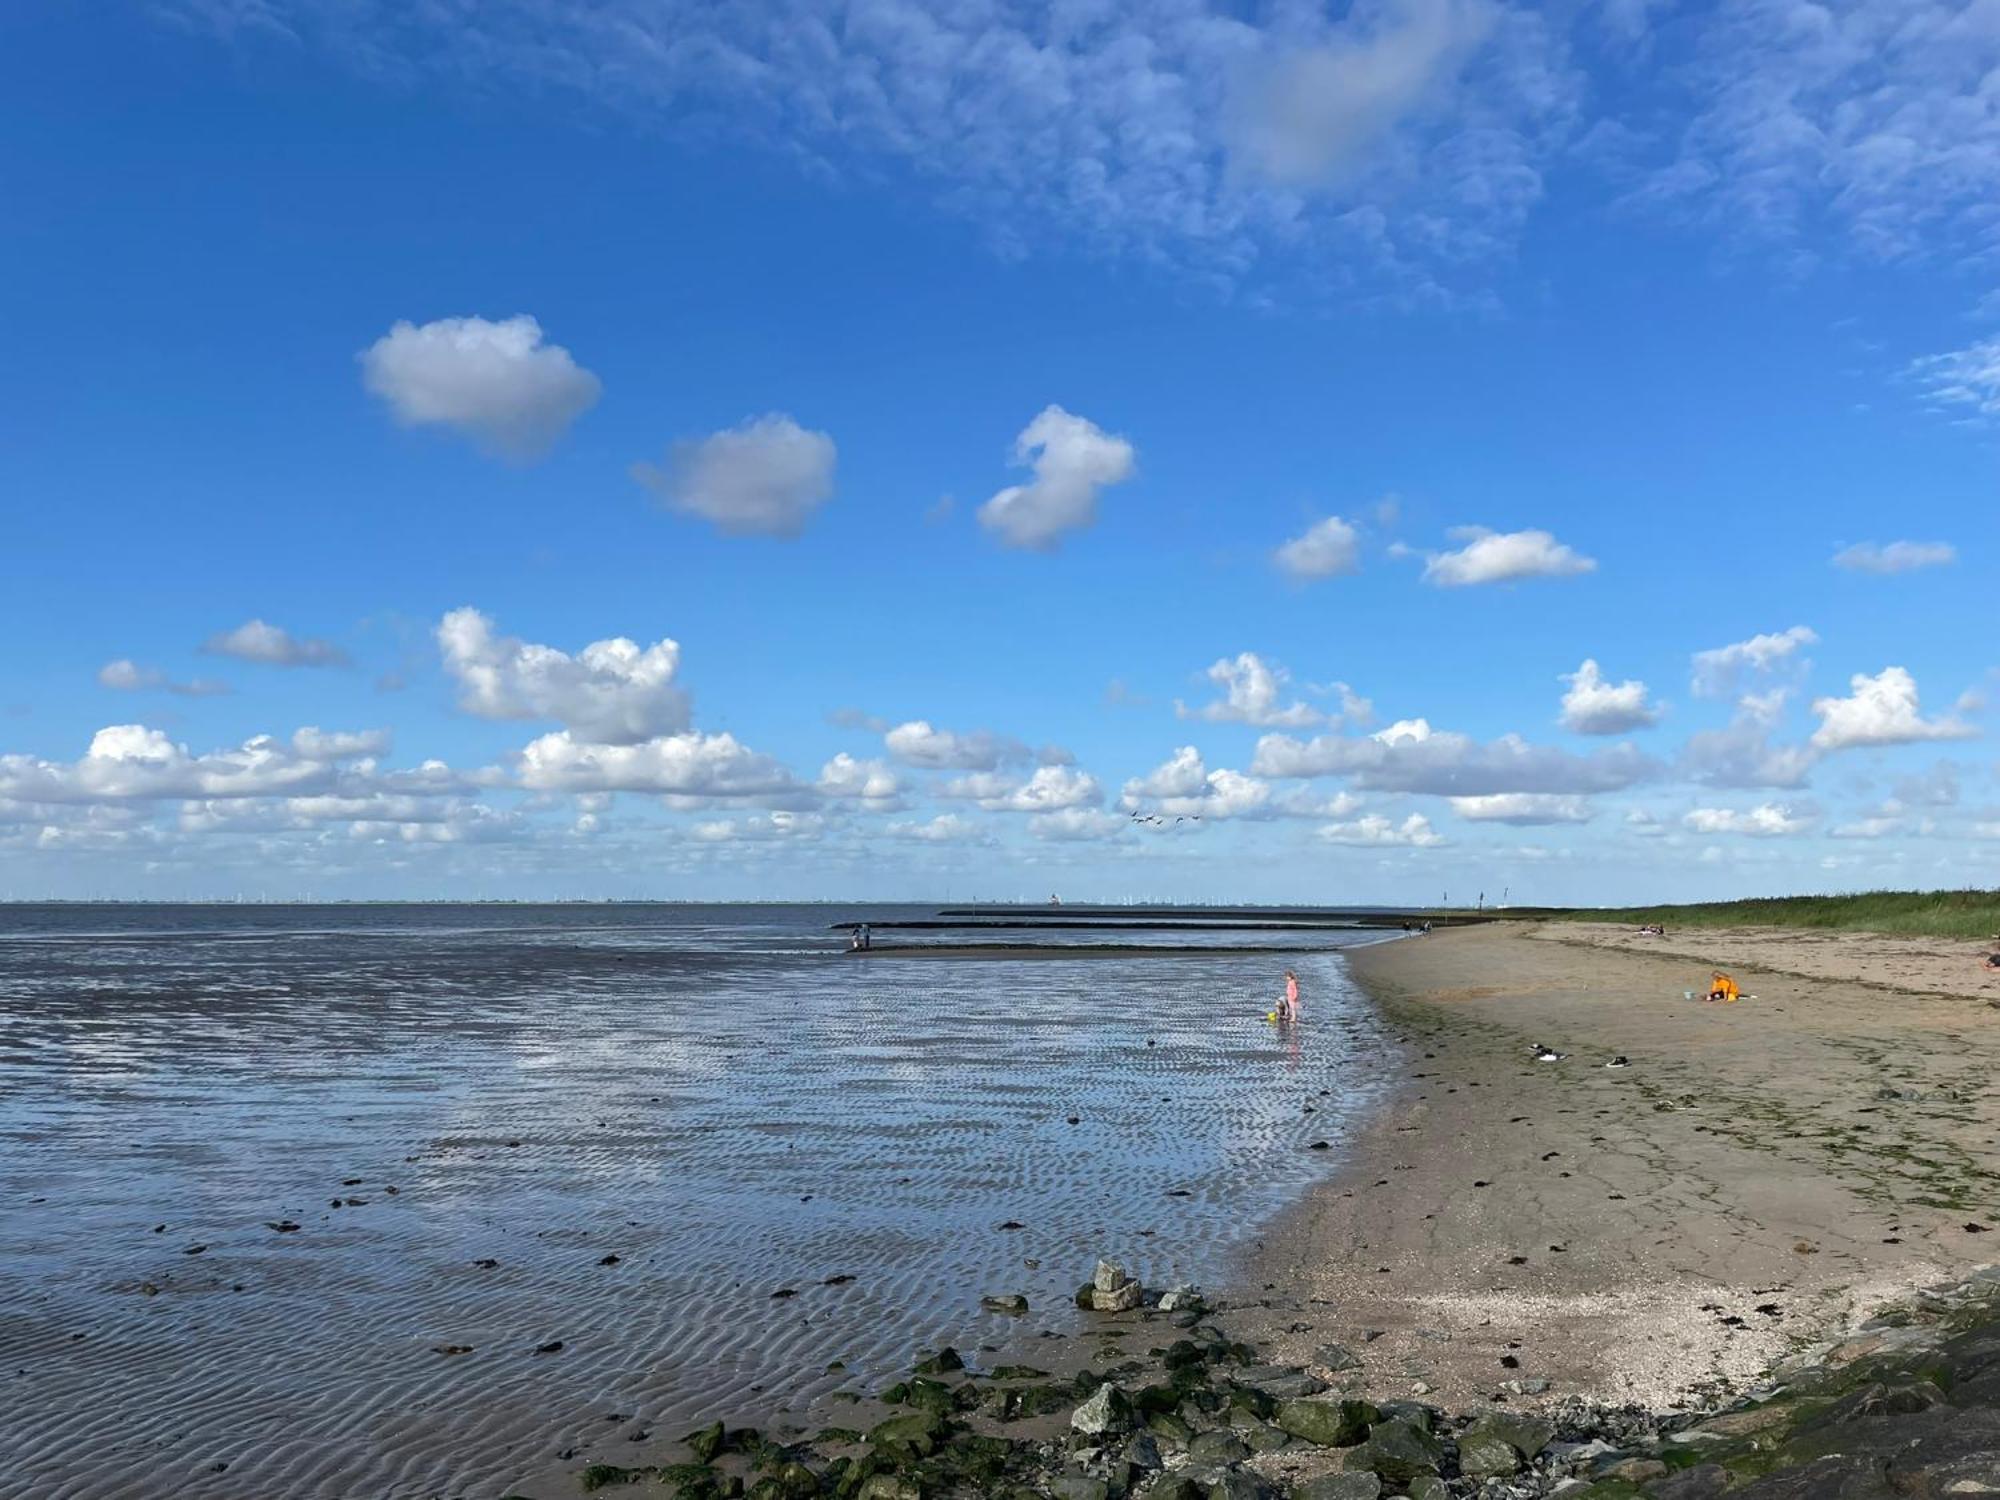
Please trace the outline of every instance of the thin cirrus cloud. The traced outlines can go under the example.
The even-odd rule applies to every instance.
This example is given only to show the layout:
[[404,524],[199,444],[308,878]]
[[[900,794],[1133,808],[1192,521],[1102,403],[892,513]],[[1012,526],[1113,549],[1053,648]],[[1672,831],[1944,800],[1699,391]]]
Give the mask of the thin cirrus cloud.
[[203,653],[282,668],[322,668],[348,665],[350,659],[342,648],[322,638],[296,636],[283,628],[269,624],[260,618],[252,618],[241,625],[210,637],[200,648]]
[[159,669],[141,665],[126,657],[107,662],[97,673],[97,681],[101,686],[118,691],[162,691],[180,696],[201,697],[225,695],[232,690],[228,684],[216,680],[199,678],[178,682]]
[[1908,374],[1944,412],[1972,420],[2000,417],[2000,336],[1973,343],[1962,349],[1919,359],[1910,366]]
[[458,432],[484,450],[518,462],[542,457],[602,392],[597,376],[577,365],[567,349],[546,342],[537,319],[522,314],[498,321],[477,317],[449,317],[418,325],[403,320],[359,355],[365,387],[387,404],[394,419],[403,426],[439,426]]
[[1597,561],[1581,554],[1541,529],[1501,533],[1478,527],[1462,527],[1449,533],[1453,540],[1465,543],[1458,549],[1430,555],[1423,572],[1424,581],[1443,587],[1461,587],[1512,582],[1537,578],[1562,578],[1595,572]]
[[787,414],[772,412],[697,440],[675,443],[664,467],[641,463],[632,467],[633,476],[654,492],[665,509],[707,521],[725,535],[794,538],[833,493],[837,448],[829,434],[804,428]]
[[1869,542],[1851,545],[1836,552],[1831,560],[1833,566],[1846,570],[1881,575],[1892,575],[1954,563],[1957,559],[1957,549],[1949,543],[1899,540],[1884,544]]
[[1355,526],[1339,516],[1328,516],[1316,522],[1300,535],[1281,544],[1273,554],[1274,563],[1283,573],[1297,581],[1306,582],[1355,573],[1359,570],[1359,537]]
[[1094,523],[1100,491],[1131,478],[1137,457],[1130,441],[1107,433],[1092,422],[1052,404],[1035,417],[1016,438],[1013,453],[1015,465],[1033,468],[1033,477],[1028,483],[1004,488],[978,509],[979,523],[1007,546],[1042,551],[1054,550],[1064,535]]

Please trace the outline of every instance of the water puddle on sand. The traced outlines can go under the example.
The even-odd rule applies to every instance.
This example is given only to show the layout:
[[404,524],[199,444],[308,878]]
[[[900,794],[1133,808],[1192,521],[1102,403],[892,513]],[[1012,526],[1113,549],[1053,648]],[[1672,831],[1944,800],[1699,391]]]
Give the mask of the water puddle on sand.
[[[846,961],[821,909],[419,909],[421,917],[336,909],[247,919],[225,907],[162,917],[59,915],[0,938],[0,1497],[490,1497],[594,1459],[618,1462],[712,1414],[750,1421],[805,1407],[843,1384],[873,1390],[925,1348],[1072,1327],[1069,1296],[1099,1253],[1116,1253],[1150,1283],[1216,1277],[1253,1228],[1324,1170],[1355,1114],[1374,1100],[1391,1040],[1347,981],[1338,953],[1236,953],[1187,958]],[[1308,1021],[1289,1037],[1263,1021],[1288,964],[1302,976]],[[981,1294],[1020,1292],[1035,1310],[1019,1321],[980,1312]]]

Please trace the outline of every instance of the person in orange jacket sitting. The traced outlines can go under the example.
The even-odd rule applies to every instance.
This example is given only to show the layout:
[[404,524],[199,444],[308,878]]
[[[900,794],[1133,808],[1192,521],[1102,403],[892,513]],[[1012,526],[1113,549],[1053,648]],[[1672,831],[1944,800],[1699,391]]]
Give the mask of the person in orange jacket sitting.
[[1740,989],[1737,983],[1728,975],[1720,971],[1714,971],[1710,988],[1704,998],[1711,1002],[1733,1003],[1740,998]]

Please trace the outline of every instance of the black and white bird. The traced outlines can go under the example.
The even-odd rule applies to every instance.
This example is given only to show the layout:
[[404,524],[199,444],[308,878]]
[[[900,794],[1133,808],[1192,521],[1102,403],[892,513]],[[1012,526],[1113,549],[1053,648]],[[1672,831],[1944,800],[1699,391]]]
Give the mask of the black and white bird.
[[1628,1060],[1622,1053],[1605,1064],[1606,1068],[1613,1069],[1622,1069],[1629,1066]]
[[1543,1044],[1536,1044],[1534,1048],[1534,1057],[1537,1062],[1558,1062],[1567,1059],[1571,1054],[1557,1051]]

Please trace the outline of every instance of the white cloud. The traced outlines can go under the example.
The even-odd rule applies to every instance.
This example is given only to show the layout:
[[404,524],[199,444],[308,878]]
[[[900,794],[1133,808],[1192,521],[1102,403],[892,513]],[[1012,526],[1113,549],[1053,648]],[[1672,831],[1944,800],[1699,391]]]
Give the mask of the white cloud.
[[1817,816],[1808,810],[1798,810],[1788,805],[1766,803],[1747,810],[1720,808],[1696,808],[1685,814],[1682,821],[1687,828],[1701,835],[1734,834],[1763,837],[1797,835],[1811,827]]
[[1315,523],[1299,536],[1286,541],[1275,550],[1274,560],[1278,568],[1296,580],[1308,581],[1355,573],[1359,568],[1359,550],[1358,533],[1352,525],[1338,516],[1329,516]]
[[1029,751],[1019,742],[982,729],[962,734],[935,728],[925,720],[912,720],[888,729],[883,741],[891,756],[905,764],[922,769],[993,770],[1002,765],[1026,759]]
[[819,838],[824,831],[825,820],[816,814],[778,810],[767,813],[743,818],[698,822],[691,831],[696,840],[707,843],[812,840]]
[[1449,95],[1454,77],[1492,31],[1500,8],[1477,0],[1409,0],[1397,5],[1356,7],[1325,44],[1290,51],[1273,60],[1244,88],[1234,144],[1240,161],[1275,182],[1308,186],[1343,180],[1371,155],[1382,140],[1411,117]]
[[780,763],[741,744],[729,734],[678,733],[629,744],[595,743],[577,739],[566,729],[534,739],[520,754],[517,770],[519,783],[534,790],[572,792],[621,791],[664,794],[691,799],[762,797],[794,793],[798,785]]
[[1539,529],[1500,534],[1481,527],[1461,527],[1450,532],[1453,539],[1466,543],[1458,550],[1429,555],[1423,576],[1426,581],[1439,586],[1458,587],[1517,581],[1522,579],[1568,577],[1595,571],[1597,563]]
[[1035,838],[1057,841],[1079,841],[1115,838],[1127,831],[1129,820],[1094,808],[1071,807],[1034,816],[1027,821],[1030,832]]
[[1322,736],[1303,742],[1285,735],[1267,735],[1260,740],[1250,769],[1260,776],[1301,778],[1342,775],[1367,790],[1458,796],[1482,796],[1507,792],[1586,793],[1619,789],[1658,774],[1658,764],[1627,743],[1579,755],[1551,747],[1533,745],[1512,733],[1482,744],[1455,732],[1433,731],[1424,720],[1402,721],[1370,737]]
[[1446,841],[1433,830],[1427,818],[1414,812],[1398,823],[1383,815],[1367,815],[1352,821],[1326,824],[1317,830],[1317,836],[1327,842],[1342,845],[1368,847],[1404,846],[1409,847],[1436,847]]
[[1701,731],[1691,735],[1679,754],[1679,770],[1691,779],[1710,786],[1734,788],[1794,788],[1804,785],[1820,754],[1811,745],[1780,745],[1771,741],[1788,693],[1781,687],[1763,695],[1747,695],[1741,698],[1729,725],[1722,729]]
[[653,490],[668,509],[705,519],[726,535],[798,536],[815,511],[832,495],[837,449],[828,433],[804,429],[788,415],[772,412],[696,441],[676,443],[665,470],[645,463],[633,466],[633,476]]
[[492,620],[475,608],[463,607],[445,614],[435,631],[446,671],[460,684],[459,707],[477,716],[494,719],[550,719],[574,730],[580,739],[608,744],[631,744],[688,728],[689,708],[686,696],[674,684],[681,648],[668,638],[644,648],[623,636],[591,643],[575,656],[551,647],[496,634]]
[[[166,0],[162,7],[196,29],[330,53],[364,75],[492,98],[575,98],[636,128],[745,143],[830,178],[898,179],[981,228],[998,251],[1014,256],[1051,247],[1163,269],[1220,289],[1273,280],[1335,294],[1439,302],[1463,282],[1482,292],[1493,262],[1507,257],[1567,137],[1584,83],[1560,24],[1534,9],[1478,0],[1372,0],[1329,17],[1301,5],[1248,8],[1178,0],[1135,0],[1122,6],[796,0],[781,7],[702,5],[682,0],[600,0],[583,7],[536,0],[502,6],[412,7],[385,0]],[[1334,78],[1353,84],[1330,108],[1314,90]]]
[[347,653],[331,642],[320,638],[295,637],[284,629],[254,618],[233,629],[211,636],[200,648],[203,652],[261,664],[288,668],[340,666],[348,663]]
[[831,798],[857,801],[873,810],[886,810],[900,805],[902,784],[892,768],[882,761],[858,759],[841,751],[822,767],[816,786],[821,795]]
[[[1298,699],[1284,705],[1281,701],[1291,675],[1281,664],[1267,663],[1255,653],[1246,651],[1233,658],[1219,659],[1206,670],[1205,676],[1225,692],[1222,699],[1191,709],[1179,699],[1174,702],[1177,718],[1244,724],[1263,727],[1301,727],[1325,722],[1329,716]],[[1348,696],[1365,714],[1368,704]],[[1346,694],[1344,683],[1337,688]]]
[[1806,265],[1840,243],[1827,229],[1845,230],[1847,243],[1866,259],[1888,261],[1986,251],[1991,245],[1992,204],[2000,199],[2000,114],[1991,105],[1993,71],[2000,62],[2000,39],[1984,7],[1961,0],[1829,0],[1806,6],[1783,0],[1741,0],[1704,18],[1695,60],[1678,74],[1692,88],[1691,108],[1673,136],[1673,159],[1657,170],[1644,195],[1691,210],[1728,232],[1764,237]]
[[1875,839],[1892,836],[1903,831],[1906,826],[1906,820],[1900,816],[1876,814],[1864,817],[1854,821],[1834,826],[1828,830],[1829,836],[1842,839]]
[[1560,679],[1570,684],[1561,701],[1560,724],[1575,733],[1595,735],[1619,734],[1656,724],[1661,714],[1657,706],[1649,702],[1645,683],[1632,678],[1615,685],[1604,680],[1595,659],[1586,659],[1576,672]]
[[1832,565],[1848,570],[1886,575],[1951,564],[1957,560],[1956,548],[1947,543],[1900,540],[1883,545],[1862,543],[1849,546],[1836,553],[1832,559]]
[[292,736],[292,748],[302,759],[327,762],[387,755],[392,745],[392,736],[387,729],[346,732],[327,732],[311,726],[298,729]]
[[1845,698],[1825,697],[1813,701],[1812,712],[1822,720],[1810,743],[1821,751],[1967,738],[1977,734],[1971,726],[1952,718],[1926,720],[1921,716],[1915,680],[1907,670],[1891,665],[1873,677],[1858,673],[1850,678],[1851,695]]
[[1171,817],[1227,818],[1256,816],[1268,810],[1281,813],[1287,809],[1272,806],[1271,786],[1265,781],[1225,768],[1209,772],[1195,746],[1182,746],[1167,761],[1146,776],[1128,780],[1121,791],[1121,805],[1131,811],[1145,811]]
[[596,376],[577,365],[564,347],[543,343],[542,329],[533,317],[522,315],[495,322],[479,317],[445,318],[419,326],[402,320],[360,356],[366,389],[387,402],[396,420],[404,426],[442,425],[464,433],[484,448],[516,460],[532,459],[546,452],[578,416],[596,402],[602,388]]
[[1695,653],[1693,657],[1692,691],[1700,696],[1725,697],[1735,692],[1741,678],[1747,674],[1764,674],[1794,660],[1800,649],[1818,642],[1817,634],[1809,627],[1798,625],[1782,632],[1762,634],[1732,644]]
[[2000,336],[1977,342],[1964,349],[1919,360],[1911,366],[1911,373],[1935,401],[1948,410],[1976,419],[2000,417]]
[[956,814],[947,813],[938,815],[926,821],[895,822],[888,824],[886,830],[892,837],[920,842],[939,843],[955,843],[979,841],[984,837],[977,823]]
[[1456,815],[1469,821],[1488,821],[1520,826],[1530,826],[1583,823],[1590,820],[1592,812],[1586,797],[1574,795],[1507,793],[1494,795],[1449,798],[1450,805]]
[[942,796],[971,800],[987,811],[1039,813],[1096,804],[1102,801],[1102,790],[1095,778],[1068,766],[1043,765],[1024,781],[994,772],[977,772],[946,784],[939,790]]
[[329,760],[301,755],[270,736],[257,736],[235,749],[194,754],[159,730],[128,723],[98,730],[83,758],[71,763],[51,762],[24,755],[0,755],[0,798],[32,802],[60,803],[168,798],[237,798],[333,787],[338,775]]
[[1065,533],[1094,523],[1099,490],[1130,478],[1136,457],[1132,445],[1122,437],[1107,435],[1093,423],[1050,404],[1016,438],[1012,459],[1018,466],[1033,466],[1034,478],[1027,484],[1004,488],[978,509],[979,522],[1010,546],[1050,551]]
[[204,679],[194,679],[184,682],[170,680],[166,674],[154,668],[144,667],[129,659],[117,659],[106,664],[98,671],[97,680],[101,686],[120,691],[162,690],[176,695],[197,697],[223,695],[231,691],[226,683]]

